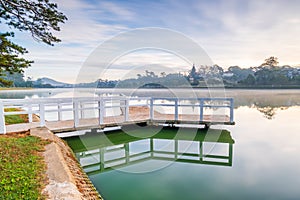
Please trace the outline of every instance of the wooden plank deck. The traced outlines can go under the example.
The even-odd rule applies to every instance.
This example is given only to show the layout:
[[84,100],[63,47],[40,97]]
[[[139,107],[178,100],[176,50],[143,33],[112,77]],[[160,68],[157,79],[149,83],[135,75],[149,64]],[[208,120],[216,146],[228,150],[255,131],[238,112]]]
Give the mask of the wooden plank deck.
[[[128,120],[126,121],[124,115],[112,116],[108,116],[103,118],[103,124],[99,124],[99,118],[89,118],[79,119],[79,123],[75,129],[74,124],[74,120],[50,121],[46,121],[45,126],[52,131],[57,132],[69,131],[86,129],[93,128],[101,128],[141,123],[162,124],[164,123],[169,124],[225,124],[235,124],[230,121],[230,117],[226,115],[203,115],[203,121],[200,121],[200,115],[180,114],[178,116],[178,120],[175,120],[175,114],[165,114],[155,111],[153,119],[151,120],[149,115],[150,111],[149,107],[143,106],[131,106],[129,110]],[[32,123],[8,125],[6,125],[7,132],[15,132],[27,130],[31,128],[37,127],[41,126],[39,122],[32,122]]]

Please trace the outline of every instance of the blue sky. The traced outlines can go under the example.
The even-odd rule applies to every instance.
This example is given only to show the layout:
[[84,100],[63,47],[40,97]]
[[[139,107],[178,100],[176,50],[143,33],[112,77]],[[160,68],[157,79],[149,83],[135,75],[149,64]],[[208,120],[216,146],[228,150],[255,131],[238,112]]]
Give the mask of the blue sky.
[[[198,43],[206,52],[214,63],[226,68],[233,65],[244,67],[256,66],[262,63],[264,59],[270,56],[278,56],[280,64],[288,64],[294,66],[300,66],[299,56],[300,50],[300,1],[296,0],[188,0],[184,1],[176,0],[147,1],[137,0],[130,1],[74,0],[67,1],[62,0],[56,0],[60,9],[66,14],[69,20],[61,26],[63,30],[55,34],[63,40],[62,42],[52,47],[33,41],[27,33],[17,33],[14,40],[28,49],[30,53],[26,57],[35,61],[31,68],[26,70],[26,75],[35,78],[44,76],[71,83],[76,81],[78,73],[84,62],[95,48],[105,41],[122,32],[131,30],[136,28],[153,27],[167,28],[181,33]],[[130,65],[137,66],[175,67],[177,72],[182,65],[182,72],[190,68],[193,61],[187,62],[173,55],[162,52],[147,51],[129,54],[117,60],[115,64],[124,68]],[[98,78],[118,78],[118,71],[113,72]]]

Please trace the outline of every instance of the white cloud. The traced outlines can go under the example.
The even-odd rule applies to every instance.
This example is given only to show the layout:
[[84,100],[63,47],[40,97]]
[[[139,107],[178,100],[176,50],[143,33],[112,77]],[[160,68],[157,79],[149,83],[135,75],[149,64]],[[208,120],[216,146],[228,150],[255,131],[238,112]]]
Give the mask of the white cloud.
[[[296,0],[279,0],[273,1],[263,0],[243,1],[237,0],[193,1],[185,2],[168,0],[157,2],[148,1],[138,2],[91,1],[75,0],[69,1],[57,0],[60,9],[70,18],[62,27],[62,31],[56,34],[62,39],[62,43],[50,48],[44,45],[30,43],[28,48],[30,52],[30,58],[37,61],[31,69],[27,70],[28,74],[37,77],[50,75],[60,80],[66,79],[70,82],[76,79],[76,74],[85,60],[99,44],[119,33],[132,28],[154,26],[173,29],[183,33],[195,40],[205,49],[214,62],[222,66],[239,65],[243,67],[258,65],[267,57],[273,55],[279,57],[280,64],[299,64],[300,40],[300,14],[298,10],[300,2]],[[144,66],[146,62],[157,65],[178,66],[177,59],[169,60],[169,56],[165,55],[156,63],[152,54],[148,56],[144,55],[142,60],[137,56],[126,56],[118,61],[116,67],[123,68],[130,65],[139,66]],[[27,44],[28,36],[22,36],[23,42]],[[59,67],[65,74],[59,73]]]
[[99,3],[99,7],[106,11],[108,14],[113,15],[119,19],[126,20],[131,20],[135,18],[136,17],[135,14],[128,9],[125,8],[115,3],[110,2],[106,1],[107,2],[103,1]]

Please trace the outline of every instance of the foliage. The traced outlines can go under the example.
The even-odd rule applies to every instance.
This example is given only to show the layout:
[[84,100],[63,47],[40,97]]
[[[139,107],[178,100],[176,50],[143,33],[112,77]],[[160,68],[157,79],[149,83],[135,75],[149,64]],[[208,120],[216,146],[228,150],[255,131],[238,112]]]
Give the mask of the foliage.
[[[5,116],[5,124],[9,125],[10,124],[15,124],[28,122],[28,116],[24,114],[20,114],[22,115],[9,115]],[[12,112],[21,111],[21,109],[15,108],[5,108],[5,112]]]
[[254,75],[253,69],[251,68],[241,68],[238,66],[233,66],[229,67],[227,72],[232,74],[234,75],[228,78],[231,81],[241,81],[245,79],[250,75]]
[[52,31],[60,31],[59,23],[64,23],[67,19],[65,15],[57,10],[57,4],[49,2],[49,0],[0,0],[0,18],[2,18],[8,26],[17,29],[21,31],[29,31],[34,39],[45,43],[51,45],[55,42],[59,42],[61,40],[52,35]]
[[238,82],[239,83],[243,85],[254,85],[256,80],[255,81],[255,77],[251,74],[249,74],[246,79],[244,79]]
[[[258,85],[281,85],[300,84],[296,82],[294,82],[292,77],[289,77],[290,71],[288,71],[288,72],[281,67],[273,68],[263,67],[265,68],[262,68],[256,72],[255,73],[256,80],[255,84]],[[300,74],[296,73],[295,77],[300,76]]]
[[146,70],[144,75],[138,74],[136,79],[134,78],[123,80],[116,83],[116,87],[125,88],[142,88],[153,87],[157,88],[160,87],[176,87],[188,86],[188,82],[185,76],[175,73],[177,74],[169,74],[161,73],[161,76],[159,76],[154,72]]
[[[0,78],[4,79],[5,77],[5,81],[7,81],[11,82],[11,86],[16,87],[32,87],[33,85],[33,83],[30,77],[27,78],[27,80],[24,80],[24,75],[21,73],[13,73],[11,74],[7,72],[4,72],[2,78],[0,75]],[[2,84],[2,86],[7,86],[4,84]]]
[[20,58],[19,55],[23,55],[24,54],[28,51],[24,48],[15,44],[6,38],[8,37],[12,37],[15,35],[12,33],[0,33],[0,76],[2,76],[0,79],[0,83],[5,86],[9,86],[13,84],[13,82],[9,80],[6,80],[2,77],[6,75],[7,73],[11,74],[16,73],[23,73],[24,69],[30,66],[32,62],[27,60],[23,58]]
[[1,199],[44,199],[41,193],[45,179],[45,166],[40,152],[44,150],[45,142],[38,138],[30,136],[20,137],[4,136],[0,136],[0,189]]
[[278,59],[277,57],[272,56],[270,57],[264,60],[266,61],[259,66],[269,66],[273,67],[278,65],[279,64]]

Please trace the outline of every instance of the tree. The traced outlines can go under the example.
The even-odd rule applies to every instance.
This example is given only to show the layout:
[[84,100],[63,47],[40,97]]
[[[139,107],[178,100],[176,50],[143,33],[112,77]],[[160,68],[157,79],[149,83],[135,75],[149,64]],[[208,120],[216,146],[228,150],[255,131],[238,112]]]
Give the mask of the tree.
[[278,59],[277,57],[272,56],[270,57],[264,60],[266,61],[259,66],[269,66],[273,67],[278,65],[279,64]]
[[249,74],[246,79],[239,81],[238,83],[245,85],[252,86],[255,84],[255,77],[251,74]]
[[[37,41],[50,45],[61,41],[52,34],[53,31],[60,31],[59,23],[64,23],[67,19],[65,15],[57,10],[57,4],[49,2],[49,0],[0,0],[0,23],[6,24],[9,28],[13,28],[21,31],[25,31],[30,32],[32,37]],[[5,71],[12,73],[17,72],[23,72],[23,68],[29,67],[32,62],[18,56],[28,53],[26,49],[10,41],[7,37],[12,37],[15,35],[12,33],[0,33],[0,75]],[[5,83],[5,81],[2,77],[0,81],[1,82]]]
[[65,15],[57,10],[57,4],[49,2],[49,0],[0,0],[0,18],[2,18],[9,27],[15,28],[21,31],[29,31],[34,39],[41,41],[52,46],[54,42],[60,42],[61,40],[52,35],[52,31],[60,31],[59,23],[64,23],[67,19]]
[[166,73],[164,72],[162,72],[160,73],[161,77],[166,77]]
[[[9,37],[13,37],[13,33],[3,33],[5,34],[0,33],[0,76],[4,76],[7,75],[3,72],[7,72],[11,74],[16,73],[22,73],[24,68],[27,68],[34,61],[29,61],[19,57],[20,53],[21,55],[28,52],[27,51],[26,49],[13,43],[6,38]],[[0,79],[1,84],[7,86],[7,85],[11,85],[13,83],[10,81],[8,82],[4,80],[3,81],[4,77]]]

